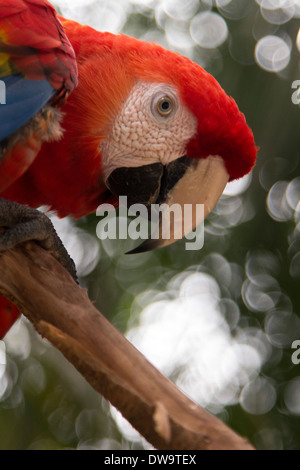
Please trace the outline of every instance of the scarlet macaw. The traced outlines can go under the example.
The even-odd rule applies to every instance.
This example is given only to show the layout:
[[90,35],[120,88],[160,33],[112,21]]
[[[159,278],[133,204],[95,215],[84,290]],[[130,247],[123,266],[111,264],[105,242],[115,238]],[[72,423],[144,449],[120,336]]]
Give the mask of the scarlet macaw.
[[[92,212],[103,202],[115,201],[118,196],[127,195],[129,205],[134,203],[205,204],[205,216],[211,211],[222,193],[226,183],[250,172],[255,162],[256,150],[252,133],[233,99],[227,96],[216,80],[197,64],[156,44],[142,41],[126,36],[98,32],[91,28],[63,18],[59,20],[52,6],[44,0],[0,0],[0,78],[7,86],[7,104],[0,107],[0,224],[10,228],[0,235],[0,251],[25,240],[34,239],[52,251],[75,277],[71,261],[49,226],[47,217],[32,209],[45,204],[60,216],[73,215],[76,219]],[[5,334],[20,312],[3,298],[0,324],[0,336]],[[147,249],[168,244],[174,241],[172,237],[168,240],[145,241],[141,249]]]

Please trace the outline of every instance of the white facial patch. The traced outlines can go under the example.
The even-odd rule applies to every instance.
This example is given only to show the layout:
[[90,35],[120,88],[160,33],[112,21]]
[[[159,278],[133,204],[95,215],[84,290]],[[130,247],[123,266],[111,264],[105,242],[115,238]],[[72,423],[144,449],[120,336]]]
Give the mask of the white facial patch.
[[144,82],[139,82],[133,88],[130,94],[113,123],[112,127],[108,136],[101,144],[102,162],[105,179],[117,168],[124,167],[136,167],[159,162],[166,164],[184,155],[187,144],[196,132],[197,124],[196,119],[188,109],[182,104],[176,89],[170,85]]

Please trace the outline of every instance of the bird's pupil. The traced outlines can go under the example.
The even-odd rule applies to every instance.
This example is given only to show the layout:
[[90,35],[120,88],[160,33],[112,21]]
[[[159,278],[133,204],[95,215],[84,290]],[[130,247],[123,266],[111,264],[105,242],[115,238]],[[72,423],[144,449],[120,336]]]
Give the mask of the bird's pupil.
[[173,101],[167,96],[163,96],[157,101],[156,105],[156,109],[161,116],[166,117],[170,115],[173,109]]

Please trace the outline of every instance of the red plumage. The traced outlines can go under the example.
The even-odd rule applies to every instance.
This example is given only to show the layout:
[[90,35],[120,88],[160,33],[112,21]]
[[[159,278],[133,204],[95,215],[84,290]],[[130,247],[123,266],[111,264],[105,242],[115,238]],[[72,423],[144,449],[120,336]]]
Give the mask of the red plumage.
[[137,40],[128,36],[97,32],[91,28],[71,21],[62,19],[65,30],[76,53],[79,75],[79,84],[63,108],[65,115],[62,125],[65,130],[64,139],[58,142],[45,143],[38,157],[25,175],[4,193],[4,197],[28,204],[36,207],[43,204],[48,205],[62,216],[71,214],[75,217],[80,217],[95,210],[107,195],[107,190],[102,179],[100,142],[135,82],[141,80],[170,83],[177,87],[185,104],[198,119],[198,133],[188,146],[187,155],[192,158],[203,158],[212,154],[223,156],[231,180],[236,179],[251,171],[257,155],[252,133],[233,99],[228,96],[213,77],[200,67],[185,57],[167,50],[158,45]]
[[8,56],[0,66],[0,76],[6,75],[8,71],[12,73],[22,74],[25,78],[36,79],[47,78],[55,90],[60,91],[63,87],[66,92],[71,92],[77,84],[77,69],[73,49],[68,39],[52,5],[45,0],[6,0],[0,6],[0,51]]
[[[71,214],[75,217],[80,217],[94,211],[100,203],[112,200],[113,196],[108,190],[103,180],[101,157],[101,141],[110,133],[110,127],[134,85],[140,80],[144,81],[171,84],[178,90],[181,100],[197,120],[197,132],[186,147],[186,155],[191,158],[205,158],[210,155],[220,155],[223,159],[231,180],[238,178],[251,171],[256,159],[256,150],[252,133],[233,99],[228,96],[214,78],[199,66],[188,59],[154,44],[141,41],[126,36],[98,32],[89,27],[61,18],[64,30],[71,43],[76,55],[79,77],[78,87],[73,91],[62,109],[64,116],[62,124],[65,136],[57,142],[45,142],[35,159],[24,174],[1,194],[2,197],[35,207],[47,205],[61,216]],[[22,59],[22,48],[19,56],[14,55],[14,62],[19,70],[32,76],[39,76],[42,68],[56,88],[61,85],[62,75],[53,71],[56,63],[67,65],[71,53],[69,43],[64,40],[57,47],[51,28],[45,33],[44,23],[46,15],[55,15],[53,8],[43,0],[12,0],[6,3],[8,16],[12,11],[18,20],[14,22],[17,33],[11,40],[14,46],[26,44],[38,47],[38,63],[34,62],[25,70],[29,63],[26,58]],[[30,23],[37,21],[32,37],[28,31],[23,37],[22,32],[23,21]],[[33,16],[24,15],[18,8],[29,5]],[[75,72],[71,70],[69,82],[70,88],[74,82]],[[0,18],[5,16],[5,6],[0,8]],[[48,55],[49,50],[56,53]],[[63,37],[63,30],[59,30]]]

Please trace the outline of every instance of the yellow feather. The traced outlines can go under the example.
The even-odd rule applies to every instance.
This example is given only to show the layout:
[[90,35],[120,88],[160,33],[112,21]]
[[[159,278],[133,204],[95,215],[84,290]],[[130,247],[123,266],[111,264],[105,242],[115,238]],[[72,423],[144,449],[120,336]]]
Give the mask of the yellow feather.
[[9,64],[9,55],[4,53],[0,53],[0,76],[4,76],[8,75],[12,72],[11,68]]

